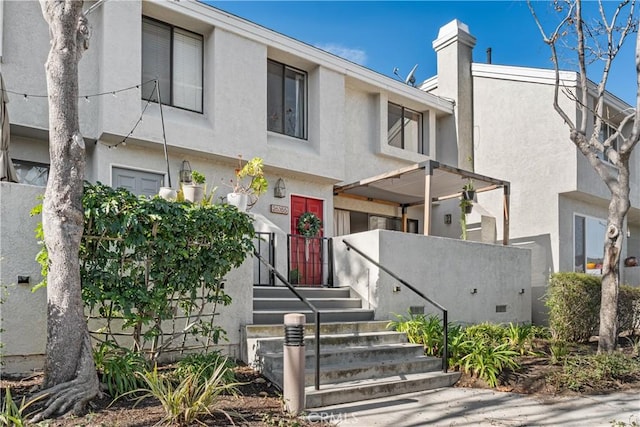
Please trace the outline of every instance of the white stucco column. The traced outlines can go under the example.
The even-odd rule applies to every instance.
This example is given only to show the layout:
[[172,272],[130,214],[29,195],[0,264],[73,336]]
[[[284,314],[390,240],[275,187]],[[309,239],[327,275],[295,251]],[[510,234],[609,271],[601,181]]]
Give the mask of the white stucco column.
[[432,44],[437,54],[437,68],[438,84],[436,94],[445,98],[453,99],[455,103],[454,109],[458,155],[458,167],[464,169],[473,171],[473,90],[471,70],[472,51],[477,39],[470,34],[468,26],[456,19],[440,28],[437,39]]

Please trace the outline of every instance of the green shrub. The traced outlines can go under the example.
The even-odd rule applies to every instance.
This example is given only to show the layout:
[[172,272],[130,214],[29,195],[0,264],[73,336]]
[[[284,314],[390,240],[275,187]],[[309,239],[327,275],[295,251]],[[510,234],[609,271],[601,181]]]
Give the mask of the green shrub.
[[600,278],[582,273],[556,273],[551,275],[549,286],[547,290],[545,305],[549,308],[549,323],[553,338],[570,342],[582,342],[587,340],[596,333],[599,321],[600,291],[601,285]]
[[[601,291],[601,277],[578,273],[555,273],[551,277],[547,291],[545,304],[549,309],[549,321],[550,329],[554,338],[572,342],[583,342],[587,340],[598,332]],[[618,308],[618,328],[619,332],[632,330],[640,327],[640,289],[622,284],[619,289]]]
[[46,394],[28,401],[23,397],[19,405],[13,400],[9,386],[5,390],[5,394],[0,407],[0,426],[19,427],[30,425],[27,420],[31,417],[31,413],[27,414],[26,411],[31,405],[38,401],[48,396]]
[[441,319],[437,316],[432,314],[428,316],[421,314],[414,314],[409,311],[409,316],[405,317],[401,315],[395,315],[398,320],[389,322],[387,327],[407,334],[408,339],[411,343],[422,344],[426,355],[435,356],[440,355],[442,350],[443,336],[443,328]]
[[105,385],[110,396],[114,398],[137,389],[142,385],[138,374],[145,373],[148,369],[147,363],[143,355],[134,351],[125,348],[119,347],[112,342],[106,341],[101,344],[94,352],[94,360],[102,383]]
[[593,391],[615,388],[621,382],[640,379],[640,361],[630,357],[620,352],[615,352],[584,356],[571,356],[565,359],[563,371],[553,376],[550,380],[558,390],[567,389],[580,392]]
[[549,349],[551,361],[552,364],[557,364],[561,362],[569,353],[569,347],[567,342],[562,340],[552,340],[550,343]]
[[233,425],[233,421],[229,413],[216,406],[222,394],[236,394],[237,383],[225,383],[224,379],[228,368],[221,362],[213,371],[211,375],[206,374],[210,370],[206,365],[198,371],[186,374],[175,387],[172,380],[167,376],[159,374],[157,368],[143,374],[138,374],[145,386],[131,393],[139,394],[136,404],[148,397],[153,397],[159,400],[165,413],[164,423],[185,426],[198,422],[201,417],[216,411],[224,414]]
[[632,331],[640,328],[640,288],[626,285],[621,285],[619,290],[618,307],[618,328],[620,332],[625,331]]
[[469,326],[464,330],[468,340],[477,341],[484,341],[490,345],[496,346],[504,342],[506,335],[506,329],[500,325],[487,322]]
[[510,349],[508,343],[503,343],[496,346],[481,339],[473,341],[469,353],[462,358],[463,367],[465,371],[482,379],[491,387],[496,387],[498,382],[498,377],[503,370],[507,368],[514,369],[518,368],[519,366],[516,360],[518,353]]
[[462,358],[470,352],[473,342],[468,339],[463,327],[458,325],[450,325],[448,329],[448,365],[450,369],[459,370],[463,368]]
[[206,353],[190,354],[178,362],[172,373],[172,377],[178,380],[191,374],[195,374],[201,371],[200,379],[203,381],[212,376],[221,364],[225,367],[222,380],[225,384],[232,383],[236,381],[233,369],[236,365],[232,360],[224,357],[217,351]]
[[520,325],[511,323],[505,330],[505,336],[506,342],[508,342],[511,349],[517,352],[521,355],[527,354],[531,354],[533,349],[533,340],[535,336],[535,331],[531,324]]

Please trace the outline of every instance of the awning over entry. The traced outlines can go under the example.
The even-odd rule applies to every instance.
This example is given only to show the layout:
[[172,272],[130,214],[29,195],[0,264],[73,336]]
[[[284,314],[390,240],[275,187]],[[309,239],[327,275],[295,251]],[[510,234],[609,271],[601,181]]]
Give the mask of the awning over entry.
[[424,234],[429,236],[431,225],[431,203],[425,203],[426,199],[435,202],[460,197],[463,186],[471,179],[477,193],[495,190],[503,188],[503,244],[507,245],[509,238],[509,204],[510,182],[463,170],[434,161],[427,161],[348,184],[334,187],[334,195],[337,195],[397,206],[403,208],[413,206],[424,205]]

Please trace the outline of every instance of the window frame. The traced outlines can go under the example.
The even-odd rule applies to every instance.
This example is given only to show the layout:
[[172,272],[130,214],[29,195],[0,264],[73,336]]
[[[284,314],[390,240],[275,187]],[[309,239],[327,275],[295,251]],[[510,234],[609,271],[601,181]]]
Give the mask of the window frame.
[[[204,59],[205,45],[205,39],[204,35],[195,32],[182,27],[165,22],[146,15],[142,15],[141,28],[145,20],[151,21],[153,23],[166,27],[170,30],[169,51],[170,64],[169,69],[169,101],[166,101],[166,95],[161,94],[161,100],[163,105],[165,105],[187,111],[204,114],[204,100],[205,76],[204,69],[205,63]],[[200,49],[200,80],[201,84],[200,99],[201,110],[198,110],[180,106],[174,105],[174,59],[175,39],[174,35],[176,30],[182,31],[190,34],[199,37],[201,42]],[[141,37],[141,73],[144,73],[142,62],[144,47],[142,43],[142,34]],[[157,102],[157,100],[149,99],[144,98],[142,90],[141,95],[143,100],[153,102]],[[141,81],[142,85],[146,82],[142,80],[141,74]]]
[[[598,139],[600,143],[604,143],[607,139],[618,131],[617,127],[613,125],[608,123],[603,120],[601,125],[600,132]],[[601,152],[597,152],[596,154],[599,159],[604,162],[608,164],[613,165],[612,161],[610,160],[605,151]],[[612,148],[617,151],[619,146],[620,140],[619,134],[614,141]]]
[[[408,151],[406,147],[405,127],[404,123],[407,117],[406,110],[418,116],[419,119],[417,124],[418,134],[418,140],[416,146],[416,153],[422,155],[429,155],[425,153],[424,130],[424,115],[423,113],[400,104],[388,100],[387,105],[387,145],[396,148],[403,150]],[[402,125],[400,128],[400,147],[391,144],[389,137],[389,123],[390,105],[400,109],[401,114],[400,118]]]
[[[607,219],[587,215],[578,213],[573,213],[573,234],[572,238],[573,250],[573,265],[572,270],[575,272],[585,273],[594,275],[598,275],[602,274],[602,265],[604,262],[604,230],[606,230],[607,223]],[[602,263],[598,273],[597,269],[587,269],[588,259],[588,221],[593,221],[604,222],[603,226],[604,228],[601,234],[602,242],[602,256],[601,254]],[[576,250],[577,242],[577,221],[579,218],[583,221],[582,225],[583,229],[582,236],[582,270],[579,269],[577,263],[577,257],[578,255]]]
[[29,182],[24,182],[24,177],[20,176],[18,180],[19,183],[43,187],[46,187],[50,171],[50,164],[48,163],[39,162],[26,160],[16,159],[15,158],[11,160],[16,170],[20,169],[21,170],[20,166],[15,166],[18,165],[27,166],[31,168],[39,168],[46,169],[46,177],[44,185],[36,184]]
[[[308,140],[308,127],[309,87],[308,73],[303,70],[269,58],[267,58],[267,106],[266,110],[267,127],[267,131],[297,139],[304,140]],[[286,70],[290,70],[304,77],[303,103],[302,126],[302,136],[286,133],[286,128],[284,122],[285,113],[286,85]],[[280,111],[282,128],[282,131],[276,130],[270,128],[269,108],[269,89],[268,68],[270,63],[280,66],[282,71],[281,78],[282,91],[280,95],[280,99],[282,107],[282,111]]]

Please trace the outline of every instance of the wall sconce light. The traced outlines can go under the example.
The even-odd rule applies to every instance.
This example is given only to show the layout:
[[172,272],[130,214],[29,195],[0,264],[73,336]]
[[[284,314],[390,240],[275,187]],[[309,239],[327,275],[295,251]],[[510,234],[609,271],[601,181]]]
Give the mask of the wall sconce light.
[[179,174],[180,178],[180,182],[188,184],[192,182],[192,178],[191,174],[192,170],[189,161],[185,160],[183,160]]
[[274,188],[274,197],[278,198],[282,198],[286,197],[286,188],[284,180],[280,177],[276,182]]
[[452,223],[452,215],[450,214],[445,214],[444,217],[444,223],[448,225]]
[[470,293],[473,294],[477,294],[477,288],[473,288]]
[[519,292],[519,294],[524,294],[525,293],[525,289],[523,287]]

